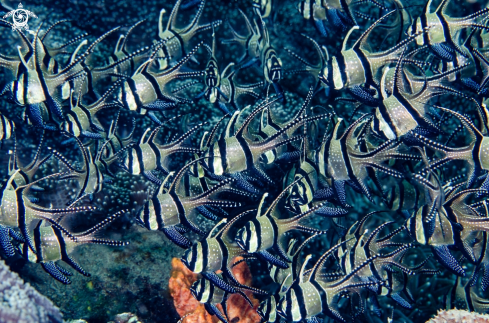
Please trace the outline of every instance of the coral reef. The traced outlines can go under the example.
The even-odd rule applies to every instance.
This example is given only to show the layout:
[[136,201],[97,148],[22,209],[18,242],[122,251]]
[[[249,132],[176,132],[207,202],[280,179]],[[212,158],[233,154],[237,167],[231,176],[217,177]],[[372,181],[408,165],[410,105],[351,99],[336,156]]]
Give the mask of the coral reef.
[[481,314],[474,312],[469,312],[465,310],[452,309],[447,311],[443,310],[439,310],[437,315],[433,318],[426,322],[429,323],[457,323],[461,322],[468,323],[485,323],[489,322],[489,315],[485,314]]
[[24,283],[20,277],[15,273],[11,272],[8,266],[0,259],[0,322],[5,323],[59,323],[63,322],[62,314],[59,310],[49,299],[42,295],[27,283]]

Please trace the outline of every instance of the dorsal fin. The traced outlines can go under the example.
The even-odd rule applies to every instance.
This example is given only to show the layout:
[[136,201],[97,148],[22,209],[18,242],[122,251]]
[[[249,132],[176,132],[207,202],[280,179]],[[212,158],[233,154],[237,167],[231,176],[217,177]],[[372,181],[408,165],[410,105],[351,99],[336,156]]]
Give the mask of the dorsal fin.
[[306,266],[307,266],[307,264],[312,257],[312,255],[310,254],[308,255],[307,255],[303,263],[299,272],[299,274],[297,278],[299,279],[299,284],[304,283],[303,278]]
[[[225,114],[213,127],[210,133],[209,134],[208,132],[209,136],[206,142],[205,141],[205,146],[203,146],[204,140],[205,135],[207,132],[204,133],[201,144],[201,151],[202,149],[210,147],[210,146],[214,140],[217,132],[217,130],[220,124],[225,118],[229,116],[229,114]],[[228,129],[225,130],[228,131]]]
[[[303,133],[302,148],[302,152],[300,160],[301,163],[305,162],[307,159],[308,154],[309,150],[309,143],[307,129],[307,123],[304,123],[303,128]],[[304,116],[306,119],[307,117],[307,111]]]
[[154,143],[154,141],[157,135],[161,129],[162,125],[161,125],[157,127],[150,133],[150,134],[146,142],[149,143]]
[[[291,262],[292,260],[292,270],[293,280],[297,279],[297,277],[302,277],[303,277],[304,273],[299,276],[298,276],[299,274],[297,271],[299,256],[301,251],[308,242],[319,235],[318,233],[315,233],[309,237],[302,242],[297,248],[293,254],[291,249],[289,254],[290,258]],[[295,243],[294,244],[289,247],[294,247]],[[294,239],[296,242],[298,241]]]
[[[111,139],[109,136],[108,139],[104,142],[103,143],[98,150],[94,160],[97,162],[101,160],[102,156],[102,154],[107,145],[111,140]],[[112,157],[114,156],[113,154]]]
[[[15,29],[17,32],[21,37],[25,45],[26,44],[27,46],[29,51],[32,52],[33,50],[32,44],[31,43],[26,36],[22,31],[21,28],[15,28]],[[0,18],[0,22],[1,22],[5,24],[14,29],[14,28],[15,26],[11,23],[5,20]],[[17,46],[20,47],[22,46]],[[20,54],[20,51],[19,52]]]
[[[147,142],[145,139],[146,136],[149,131],[151,131],[151,129],[149,128],[147,128],[141,137],[141,138],[138,144],[141,145]],[[158,127],[154,130],[158,129],[159,131],[160,127]]]
[[160,10],[158,26],[158,33],[160,38],[163,38],[161,37],[164,31],[163,26],[163,17],[166,12],[166,11],[164,8]]
[[90,147],[89,146],[86,150],[87,152],[88,160],[89,164],[93,164],[93,158]]
[[25,171],[29,171],[34,169],[35,168],[40,166],[41,165],[36,165],[39,159],[42,146],[44,142],[45,136],[45,131],[43,128],[41,136],[40,141],[36,150],[33,160],[25,167]]
[[227,124],[224,134],[224,138],[227,138],[232,136],[234,127],[241,112],[242,111],[238,110],[234,112]]
[[432,0],[428,0],[428,1],[425,6],[424,10],[424,14],[426,15],[430,14],[431,4],[432,4]]
[[304,177],[305,176],[301,176],[298,178],[286,187],[274,200],[268,208],[266,212],[266,214],[273,214],[273,210],[278,204],[278,203],[280,200],[290,189],[292,187],[301,181]]
[[87,151],[85,147],[81,141],[78,137],[71,135],[73,134],[68,133],[68,135],[74,138],[74,139],[77,143],[82,153],[84,163],[85,171],[89,171],[88,167],[89,167],[91,157],[90,157],[87,155]]
[[248,18],[244,12],[240,9],[238,7],[238,10],[241,14],[245,21],[245,25],[248,31],[248,32],[252,34],[254,29],[253,28]]
[[175,172],[173,171],[166,176],[164,180],[161,184],[158,191],[157,195],[161,195],[166,193],[165,187],[168,180],[174,176]]
[[291,277],[292,273],[289,273],[282,282],[279,289],[278,290],[278,291],[282,291],[283,292],[289,288],[290,288],[290,285],[287,289],[285,285],[287,282],[290,275]]
[[216,51],[215,48],[215,28],[213,23],[212,26],[212,44],[211,53],[213,54],[211,54],[214,59]]
[[[360,237],[362,233],[361,231],[366,221],[374,214],[381,212],[382,211],[373,211],[364,216],[363,218],[355,222],[351,227],[351,228],[355,227],[354,231],[350,233],[352,234],[356,237],[354,238],[358,238]],[[349,229],[348,233],[350,231]]]
[[298,112],[294,117],[292,120],[294,120],[299,117],[303,115],[310,103],[311,102],[314,95],[314,86],[311,86],[309,89],[308,93]]
[[168,20],[167,26],[167,30],[173,30],[173,28],[172,28],[176,21],[176,17],[181,3],[181,0],[178,0],[173,7]]
[[151,57],[140,65],[134,73],[133,75],[141,74],[143,70],[145,70],[149,65],[149,64],[153,62],[155,58],[153,56],[155,55],[151,55]]
[[34,40],[33,49],[34,47],[33,58],[32,58],[35,68],[42,66],[39,60],[38,46],[38,42],[40,42],[39,35],[40,30],[43,24],[42,22],[37,29],[34,36]]
[[[227,222],[227,219],[225,218],[223,219],[222,219],[217,223],[213,226],[213,227],[209,232],[206,237],[206,239],[212,238],[213,234],[213,233],[218,227]],[[220,231],[219,229],[218,232]]]
[[192,161],[181,168],[177,174],[175,176],[168,190],[168,192],[172,192],[174,193],[178,190],[180,183],[180,181],[182,177],[186,170],[190,169],[188,168],[190,167],[196,163],[210,157],[202,157]]
[[76,65],[82,61],[84,61],[87,57],[89,55],[94,51],[96,45],[98,45],[101,41],[107,37],[112,33],[120,29],[120,25],[110,30],[102,35],[98,38],[88,47],[86,51],[72,62],[69,64],[62,70],[56,74],[56,76],[60,76],[66,73],[76,66]]
[[115,46],[114,53],[116,53],[122,51],[122,44],[125,37],[125,35],[121,34],[119,37],[119,38]]
[[22,47],[21,46],[17,46],[17,47],[19,58],[22,64],[27,68],[28,68],[27,62],[26,62],[24,57],[21,51]]
[[221,74],[221,77],[224,78],[231,78],[233,77],[235,72],[233,71],[228,75],[226,75],[226,74],[228,70],[229,69],[236,64],[233,62],[232,62],[228,64],[224,69]]
[[[439,13],[443,14],[446,9],[448,4],[448,0],[442,0],[438,7],[437,8],[435,12],[435,13]],[[432,0],[428,1],[431,3]]]
[[40,39],[41,41],[45,41],[44,40],[48,34],[52,31],[53,28],[59,24],[72,21],[69,19],[63,19],[65,20],[61,20],[57,21],[50,26],[45,32],[44,34]]
[[335,125],[332,136],[333,140],[339,140],[338,135],[339,127],[340,127],[343,120],[343,118],[338,118],[338,119]]
[[[400,94],[400,89],[402,78],[402,74],[401,76],[402,71],[404,55],[406,49],[405,47],[402,51],[398,60],[395,67],[395,71],[393,80],[393,84],[392,93],[398,95]],[[423,88],[423,90],[420,90],[419,93],[423,93],[422,92],[427,85],[427,81],[425,80]]]
[[120,47],[120,51],[124,51],[125,49],[127,40],[130,33],[139,25],[145,21],[146,21],[146,19],[142,19],[131,26],[126,33],[125,37],[123,38],[122,43]]
[[71,65],[75,60],[76,58],[76,56],[83,46],[87,45],[88,43],[88,41],[86,39],[81,42],[80,43],[76,48],[72,54],[70,59],[69,61]]
[[[368,37],[372,30],[384,20],[395,12],[397,10],[392,10],[377,20],[371,25],[369,27],[358,39],[352,47],[353,48],[355,48],[360,49],[366,42]],[[346,39],[345,37],[345,41],[343,44],[343,48],[342,50],[343,52],[346,44]],[[358,26],[354,26],[351,30],[350,28],[349,34],[356,27],[357,27],[358,30]]]
[[279,99],[275,96],[272,100],[268,100],[268,98],[259,103],[259,105],[250,114],[245,120],[241,126],[235,134],[235,136],[242,136],[247,130],[248,125],[259,112],[268,107],[269,107]]
[[473,139],[478,138],[483,138],[483,135],[477,128],[473,123],[473,122],[466,117],[455,111],[438,106],[435,106],[435,107],[451,114],[458,118],[466,127],[469,132],[470,132],[471,136]]
[[116,118],[113,120],[112,121],[109,128],[108,134],[107,136],[108,140],[110,140],[116,136],[116,132],[120,115],[120,111],[118,111]]
[[354,26],[350,28],[350,29],[347,33],[343,41],[341,52],[347,51],[346,50],[346,46],[349,38],[351,34],[354,30],[358,30],[359,28],[359,26]]
[[264,193],[261,200],[260,201],[257,211],[257,216],[259,217],[265,215],[265,213],[262,213],[263,205],[268,195],[267,191],[266,193]]
[[323,266],[325,261],[328,257],[332,255],[332,253],[342,245],[351,240],[352,239],[348,239],[348,240],[343,241],[335,245],[325,252],[318,260],[314,266],[311,271],[311,273],[308,278],[308,281],[311,281],[311,279],[316,279],[316,275],[320,272]]

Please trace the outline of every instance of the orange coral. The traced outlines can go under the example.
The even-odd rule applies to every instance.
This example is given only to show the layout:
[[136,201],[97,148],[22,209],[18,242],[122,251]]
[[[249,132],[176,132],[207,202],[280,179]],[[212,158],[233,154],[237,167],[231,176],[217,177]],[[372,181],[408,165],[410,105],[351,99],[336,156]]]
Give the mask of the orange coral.
[[[189,289],[193,282],[197,280],[199,276],[192,272],[177,258],[173,258],[172,263],[172,270],[169,282],[169,289],[175,305],[178,314],[182,317],[188,314],[185,318],[182,323],[216,323],[220,321],[216,317],[209,315],[206,311],[203,304],[199,303],[191,294]],[[252,323],[258,323],[262,320],[256,312],[259,302],[253,297],[252,293],[247,291],[246,293],[253,303],[255,308],[251,308],[247,302],[239,295],[231,295],[227,302],[229,322]],[[242,262],[232,269],[233,274],[240,283],[246,285],[250,285],[252,281],[252,277],[249,268],[245,262]],[[221,305],[216,306],[222,311]],[[236,259],[238,262],[241,258]]]

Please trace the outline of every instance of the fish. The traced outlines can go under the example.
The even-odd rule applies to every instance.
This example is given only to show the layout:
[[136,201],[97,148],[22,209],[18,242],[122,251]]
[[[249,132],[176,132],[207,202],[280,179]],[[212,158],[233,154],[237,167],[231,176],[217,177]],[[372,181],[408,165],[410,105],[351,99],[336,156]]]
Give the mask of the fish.
[[347,322],[339,312],[337,302],[341,294],[347,292],[359,292],[363,289],[368,288],[374,288],[384,285],[384,281],[363,282],[358,280],[356,273],[370,264],[379,255],[374,255],[358,266],[352,269],[351,273],[335,280],[331,281],[324,280],[320,275],[324,267],[325,262],[340,245],[333,246],[321,255],[311,270],[306,274],[305,268],[312,255],[308,255],[304,261],[298,276],[282,298],[277,307],[277,311],[281,317],[292,322],[298,322],[305,319],[312,319],[322,313],[340,322]]
[[128,242],[117,241],[105,239],[101,239],[97,237],[99,231],[128,211],[124,210],[116,213],[110,216],[86,231],[79,233],[71,233],[59,225],[45,225],[42,220],[35,226],[31,232],[31,236],[34,237],[36,251],[31,251],[26,245],[23,249],[22,256],[32,262],[36,263],[40,263],[44,270],[55,279],[66,285],[71,284],[71,280],[67,277],[72,275],[71,273],[56,263],[56,261],[61,260],[84,276],[91,276],[70,256],[76,246],[88,243],[119,247],[127,245]]
[[218,27],[222,22],[220,19],[206,24],[200,24],[200,20],[205,4],[205,0],[200,0],[198,9],[196,14],[189,24],[183,28],[178,28],[176,25],[177,14],[182,2],[181,0],[177,0],[170,14],[166,27],[164,26],[163,17],[167,10],[162,9],[159,16],[158,29],[159,45],[157,46],[158,66],[158,70],[162,71],[179,64],[178,62],[180,58],[188,57],[190,58],[189,54],[192,50],[188,49],[190,40],[198,33]]
[[[220,289],[204,277],[191,284],[190,291],[192,295],[196,299],[201,303],[203,303],[208,313],[212,315],[216,315],[221,321],[225,323],[229,322],[227,307],[227,303],[228,297],[232,294],[238,294],[242,296],[248,303],[253,309],[253,304],[242,288],[238,287],[235,287],[235,293],[231,293]],[[216,304],[221,304],[224,311],[224,314],[217,308]]]
[[[294,141],[299,140],[302,136],[294,136],[290,137],[286,134],[292,133],[296,129],[303,124],[323,119],[326,115],[313,116],[306,118],[299,113],[295,118],[291,120],[273,135],[263,140],[256,142],[247,138],[249,123],[263,110],[280,99],[277,96],[272,99],[262,101],[245,120],[237,131],[231,134],[234,122],[240,113],[239,111],[235,112],[228,124],[227,131],[216,142],[212,143],[207,149],[204,156],[209,158],[204,161],[208,169],[213,173],[217,175],[230,174],[234,174],[238,172],[249,171],[251,175],[269,182],[272,182],[263,171],[258,167],[259,157],[267,152]],[[301,111],[307,106],[312,98],[312,93],[310,93],[304,102]]]
[[155,112],[160,111],[173,110],[179,103],[187,101],[174,96],[167,88],[169,83],[173,80],[178,78],[195,77],[203,76],[203,72],[183,72],[182,69],[184,65],[197,51],[203,43],[201,42],[196,46],[174,65],[170,68],[159,71],[153,71],[149,68],[156,58],[159,50],[164,43],[160,44],[154,48],[149,58],[145,62],[140,65],[130,78],[125,79],[117,95],[118,99],[126,109],[137,112],[142,115],[146,115],[159,126],[163,124],[155,114]]
[[[66,208],[55,209],[57,208],[48,208],[37,205],[29,199],[27,195],[34,185],[44,180],[59,177],[66,177],[67,173],[54,173],[24,185],[16,187],[14,190],[3,190],[2,205],[0,206],[1,216],[0,221],[3,227],[4,231],[6,226],[19,229],[21,235],[27,246],[34,252],[36,250],[33,238],[29,231],[30,226],[36,224],[41,220],[45,220],[55,226],[65,215],[95,210],[97,208],[90,206],[75,206],[73,203]],[[1,243],[9,245],[8,241],[4,241]],[[9,246],[8,249],[12,250]]]
[[[197,159],[182,168],[177,174],[170,173],[165,180],[160,186],[157,194],[146,203],[140,214],[140,220],[147,229],[154,230],[160,230],[173,242],[177,245],[183,248],[189,248],[191,245],[190,241],[178,232],[177,226],[182,225],[201,235],[205,235],[205,232],[198,228],[189,218],[191,211],[203,206],[219,207],[239,207],[242,203],[211,198],[217,196],[219,193],[230,189],[229,185],[234,181],[231,179],[226,179],[216,184],[200,194],[193,196],[182,196],[177,193],[183,176],[189,168],[203,159]],[[173,177],[170,187],[166,188],[166,181]],[[231,190],[235,193],[240,194],[238,190]],[[247,193],[241,193],[243,196]],[[202,212],[206,215],[205,211]]]
[[[316,214],[327,217],[340,217],[345,215],[347,211],[341,208],[337,208],[329,207],[321,203],[309,208],[307,211],[289,218],[279,218],[281,214],[277,207],[277,205],[282,197],[287,194],[290,188],[300,182],[301,177],[290,185],[273,201],[269,207],[265,210],[263,205],[268,194],[264,194],[258,208],[255,218],[245,224],[242,228],[238,229],[235,239],[236,243],[244,250],[249,253],[255,253],[260,257],[271,263],[283,267],[287,267],[282,261],[289,261],[281,243],[285,233],[292,230],[298,230],[306,233],[319,234],[323,234],[325,231],[308,226],[304,226],[299,222],[314,214]],[[266,250],[273,249],[277,252],[279,258],[272,255]]]
[[441,60],[456,62],[457,56],[464,56],[465,52],[460,47],[460,40],[459,36],[460,30],[467,28],[483,29],[488,28],[481,22],[486,18],[489,11],[486,7],[466,17],[458,18],[452,18],[446,13],[449,0],[442,0],[434,12],[431,11],[432,0],[426,2],[423,14],[418,17],[414,23],[407,30],[408,35],[412,35],[422,29],[429,28],[428,32],[421,35],[417,36],[416,41],[419,46],[427,45],[431,51]]
[[[266,295],[267,293],[259,289],[241,284],[236,278],[231,271],[237,257],[247,257],[247,253],[236,244],[229,235],[229,230],[236,221],[255,211],[257,211],[252,209],[241,213],[228,222],[224,219],[218,222],[208,234],[206,238],[195,243],[185,251],[181,260],[188,269],[197,274],[201,274],[213,284],[219,288],[227,292],[234,293],[237,287],[252,291],[254,293]],[[221,270],[223,278],[219,277],[215,272]],[[229,280],[229,283],[223,279]]]
[[[185,141],[194,133],[202,127],[206,123],[202,123],[195,126],[179,137],[168,143],[162,144],[155,142],[155,138],[163,126],[159,126],[154,129],[147,128],[139,141],[136,145],[129,145],[123,148],[126,152],[126,157],[123,164],[123,168],[132,174],[144,174],[149,180],[155,177],[151,172],[157,169],[162,170],[168,173],[168,164],[170,156],[176,153],[192,153],[201,154],[200,148],[189,147],[184,145]],[[178,117],[178,116],[167,121],[169,122]]]

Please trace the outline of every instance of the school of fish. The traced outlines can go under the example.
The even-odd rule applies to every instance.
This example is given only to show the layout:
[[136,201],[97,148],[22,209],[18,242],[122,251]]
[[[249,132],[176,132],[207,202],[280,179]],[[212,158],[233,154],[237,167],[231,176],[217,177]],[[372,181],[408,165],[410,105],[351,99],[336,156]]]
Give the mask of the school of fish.
[[[17,255],[40,265],[51,277],[64,284],[70,284],[71,268],[84,276],[90,276],[70,254],[79,244],[101,244],[119,248],[131,242],[108,239],[104,232],[114,222],[130,216],[134,225],[160,232],[183,251],[178,255],[186,267],[201,277],[190,289],[192,295],[222,322],[228,323],[226,298],[237,293],[253,306],[245,291],[251,291],[262,302],[257,310],[263,322],[320,322],[324,317],[336,322],[369,321],[372,316],[393,322],[419,305],[433,279],[451,277],[441,308],[460,308],[483,313],[489,311],[489,299],[484,296],[489,286],[489,108],[489,7],[480,7],[461,17],[456,0],[426,1],[415,9],[408,0],[304,0],[294,4],[305,25],[311,23],[315,33],[303,33],[298,25],[294,35],[281,35],[277,15],[282,4],[277,0],[254,0],[230,19],[203,21],[205,0],[178,0],[169,14],[162,8],[153,43],[131,52],[128,48],[142,22],[114,28],[94,39],[83,33],[61,44],[50,42],[49,33],[67,20],[48,26],[41,23],[33,31],[13,30],[19,44],[12,53],[0,53],[2,71],[0,133],[4,153],[2,171],[6,174],[0,190],[0,247],[5,258]],[[97,200],[120,174],[143,177],[150,188],[137,208],[104,209]],[[259,284],[241,285],[230,269],[246,260]],[[103,66],[94,63],[98,45],[119,34],[118,41]],[[37,144],[27,163],[20,153],[24,136],[35,136]],[[81,230],[74,223],[84,222],[88,215],[105,213],[105,217]],[[202,121],[188,106],[210,110],[213,117]],[[237,52],[236,59],[223,65],[223,50]],[[45,199],[52,187],[62,192],[57,199]],[[14,27],[6,17],[0,20],[3,29]],[[289,86],[289,80],[300,80],[299,85]],[[295,36],[296,45],[283,39]]]

